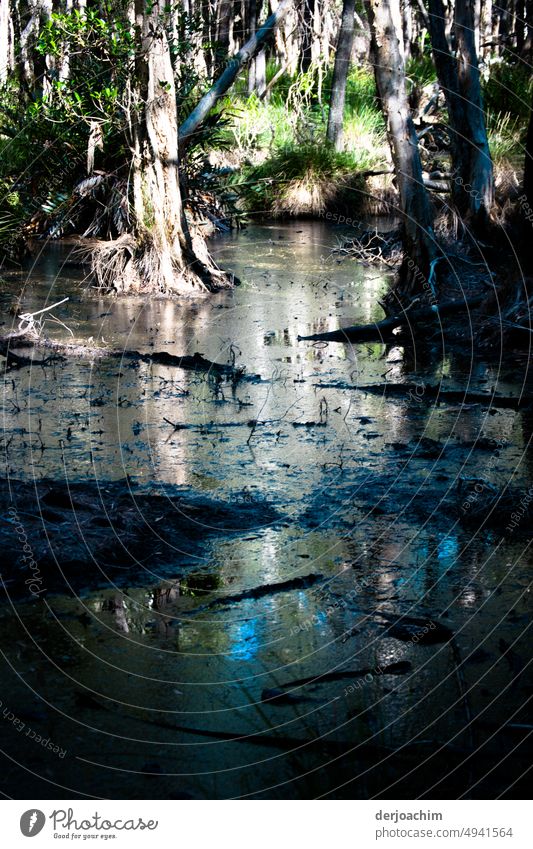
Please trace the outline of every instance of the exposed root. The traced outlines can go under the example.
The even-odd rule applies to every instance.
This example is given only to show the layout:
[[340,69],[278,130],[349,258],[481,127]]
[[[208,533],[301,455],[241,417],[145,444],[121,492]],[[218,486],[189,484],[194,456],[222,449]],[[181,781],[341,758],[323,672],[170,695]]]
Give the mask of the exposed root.
[[217,267],[210,258],[205,244],[200,236],[193,238],[193,250],[188,257],[183,259],[169,251],[162,251],[153,244],[139,245],[131,234],[126,234],[115,240],[100,243],[89,251],[91,270],[96,286],[105,291],[113,291],[123,294],[139,293],[156,294],[193,294],[233,287],[236,281],[234,276],[226,273]]
[[403,258],[403,251],[401,235],[398,229],[388,233],[381,232],[376,230],[365,230],[361,235],[350,240],[338,251],[348,255],[366,264],[384,264],[394,268],[399,267]]

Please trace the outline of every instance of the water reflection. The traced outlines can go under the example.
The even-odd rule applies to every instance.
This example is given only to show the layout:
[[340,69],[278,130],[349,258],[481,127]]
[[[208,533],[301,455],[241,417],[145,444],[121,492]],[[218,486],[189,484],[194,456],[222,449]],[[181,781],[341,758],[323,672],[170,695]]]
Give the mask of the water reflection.
[[[38,721],[61,737],[70,754],[59,768],[30,751],[22,757],[36,772],[80,793],[137,798],[172,798],[184,791],[210,798],[262,793],[271,784],[279,796],[317,796],[353,779],[359,797],[378,793],[405,775],[411,798],[449,770],[450,749],[432,759],[441,746],[469,747],[463,693],[467,689],[471,714],[491,721],[475,727],[479,743],[497,763],[503,744],[490,736],[527,696],[521,641],[527,622],[531,557],[519,536],[504,542],[490,533],[474,534],[460,525],[452,497],[460,476],[527,482],[531,473],[529,453],[521,457],[530,434],[529,414],[429,404],[422,398],[388,399],[352,390],[352,385],[400,380],[513,390],[518,384],[492,364],[452,354],[430,360],[406,347],[298,344],[298,335],[379,318],[377,303],[388,276],[330,255],[338,234],[317,223],[250,228],[217,242],[217,260],[232,267],[245,283],[240,289],[196,302],[82,299],[78,280],[55,274],[55,265],[33,269],[24,292],[25,308],[41,306],[44,298],[70,293],[73,297],[60,316],[75,323],[76,334],[125,348],[201,354],[219,363],[234,355],[258,381],[245,379],[235,386],[196,374],[126,361],[74,362],[22,371],[5,382],[3,419],[7,466],[13,478],[49,475],[68,480],[128,478],[132,487],[175,495],[185,488],[207,492],[232,504],[274,503],[281,520],[205,541],[192,552],[171,551],[166,561],[118,586],[95,589],[88,575],[79,592],[48,593],[44,602],[25,598],[0,607],[6,657],[21,676],[10,673],[6,692],[20,706],[40,697],[61,710],[59,733],[51,709]],[[386,628],[388,615],[433,617],[451,629],[455,642],[424,646],[392,637]],[[430,754],[430,767],[418,780],[410,773],[415,759],[395,766],[390,752],[422,742],[420,760]],[[496,451],[471,448],[479,434],[504,440]],[[294,699],[263,699],[264,689],[289,690]],[[378,675],[367,670],[403,663],[400,672]],[[234,741],[231,736],[270,735],[271,741]],[[331,767],[326,765],[352,746],[362,747]],[[341,669],[351,673],[346,680],[319,676]],[[4,728],[6,751],[14,752],[17,742]],[[312,587],[289,582],[316,576]],[[156,529],[165,540],[165,511]],[[36,778],[31,797],[44,789]],[[254,594],[267,583],[276,591]],[[454,776],[447,792],[457,792]],[[505,730],[505,751],[512,748]]]

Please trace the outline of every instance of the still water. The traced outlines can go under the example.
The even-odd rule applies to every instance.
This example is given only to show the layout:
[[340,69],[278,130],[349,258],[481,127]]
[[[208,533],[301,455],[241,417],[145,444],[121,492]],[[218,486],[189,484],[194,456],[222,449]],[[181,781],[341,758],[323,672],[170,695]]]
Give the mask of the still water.
[[[155,569],[147,564],[144,575],[101,583],[92,575],[34,598],[5,589],[0,612],[4,658],[2,703],[26,726],[19,730],[11,719],[0,724],[6,794],[21,798],[101,797],[108,798],[350,797],[491,796],[504,791],[520,771],[530,727],[523,707],[533,691],[525,669],[531,556],[524,527],[510,537],[462,526],[457,509],[459,480],[470,477],[527,490],[531,477],[531,414],[471,405],[436,405],[423,400],[425,384],[520,394],[526,374],[524,360],[486,362],[464,350],[433,355],[392,345],[310,344],[297,336],[381,318],[380,299],[392,278],[387,268],[365,266],[334,252],[344,233],[317,221],[252,227],[217,239],[211,247],[218,262],[242,279],[241,287],[191,302],[103,298],[89,292],[82,273],[64,264],[65,248],[54,248],[23,272],[6,274],[2,288],[3,332],[11,329],[13,300],[25,285],[17,310],[31,311],[70,296],[54,313],[64,324],[46,323],[47,335],[120,349],[203,355],[212,361],[245,368],[238,382],[130,360],[71,360],[9,372],[3,386],[4,476],[15,482],[49,478],[64,482],[127,480],[132,493],[202,493],[231,505],[257,505],[258,522],[181,549]],[[405,616],[444,625],[453,640],[406,639],[390,634],[390,622]],[[416,382],[421,392],[404,399],[367,394],[358,387],[383,382]],[[28,727],[60,749],[39,745]],[[278,591],[255,593],[266,584],[278,585]],[[164,513],[157,530],[165,538]]]

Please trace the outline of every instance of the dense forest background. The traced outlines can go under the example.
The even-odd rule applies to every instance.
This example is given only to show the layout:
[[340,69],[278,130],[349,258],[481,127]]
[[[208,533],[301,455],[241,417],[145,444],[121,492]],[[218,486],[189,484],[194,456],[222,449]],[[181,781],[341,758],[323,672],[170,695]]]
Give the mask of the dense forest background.
[[531,206],[533,2],[462,0],[446,3],[441,0],[343,0],[271,0],[183,0],[177,3],[67,0],[2,0],[0,22],[0,248],[4,261],[20,261],[33,238],[78,235],[91,241],[92,272],[99,286],[125,291],[180,292],[231,285],[234,279],[213,266],[203,236],[259,215],[329,217],[354,220],[370,213],[401,213],[404,262],[400,274],[404,290],[435,294],[451,244],[464,239],[503,244],[510,239],[520,242]]

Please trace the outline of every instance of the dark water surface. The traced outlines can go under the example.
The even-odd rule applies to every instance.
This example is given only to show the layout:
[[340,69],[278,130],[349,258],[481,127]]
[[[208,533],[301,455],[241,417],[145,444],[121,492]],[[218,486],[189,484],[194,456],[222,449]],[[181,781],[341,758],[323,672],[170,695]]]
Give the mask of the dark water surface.
[[[426,403],[425,384],[520,395],[525,380],[526,360],[484,362],[477,356],[444,350],[440,356],[389,345],[309,344],[296,337],[382,317],[378,301],[391,278],[387,269],[368,268],[332,253],[342,233],[319,223],[258,226],[219,239],[212,245],[217,261],[244,280],[240,288],[196,301],[113,299],[88,295],[80,273],[62,266],[58,248],[25,273],[6,275],[2,291],[4,333],[14,323],[9,309],[23,281],[22,309],[29,312],[69,295],[70,301],[55,311],[77,340],[127,349],[203,355],[213,361],[245,366],[245,378],[234,384],[201,374],[124,360],[75,360],[6,374],[3,392],[4,473],[13,483],[49,477],[61,482],[128,480],[132,493],[202,493],[233,505],[257,504],[258,526],[205,539],[200,548],[184,549],[154,570],[147,551],[145,576],[97,583],[90,574],[63,589],[14,595],[7,580],[0,615],[4,657],[0,741],[4,754],[4,793],[17,798],[65,798],[73,795],[112,798],[345,797],[520,796],[531,728],[526,705],[533,692],[527,666],[531,557],[526,526],[504,536],[499,528],[478,529],[460,522],[458,481],[473,478],[525,492],[531,484],[531,414],[487,406]],[[349,387],[386,381],[416,381],[419,391],[404,400],[368,394]],[[390,627],[403,616],[421,620],[407,632]],[[46,323],[47,334],[70,339],[63,326]],[[276,509],[278,520],[261,520],[265,503]],[[165,539],[164,511],[156,529]],[[3,575],[25,564],[3,564]],[[255,592],[266,584],[279,585],[270,592]]]

